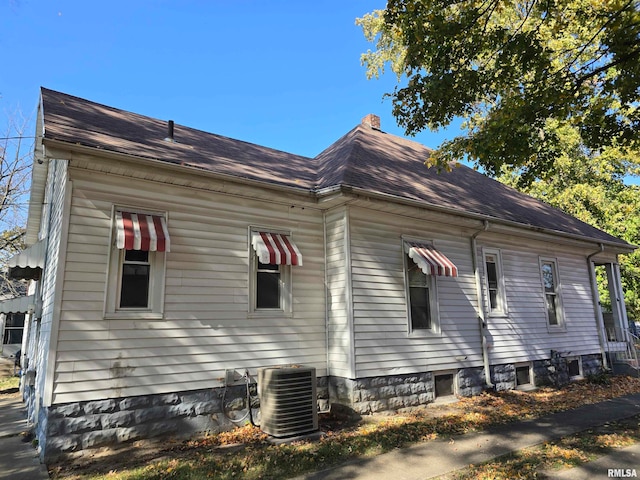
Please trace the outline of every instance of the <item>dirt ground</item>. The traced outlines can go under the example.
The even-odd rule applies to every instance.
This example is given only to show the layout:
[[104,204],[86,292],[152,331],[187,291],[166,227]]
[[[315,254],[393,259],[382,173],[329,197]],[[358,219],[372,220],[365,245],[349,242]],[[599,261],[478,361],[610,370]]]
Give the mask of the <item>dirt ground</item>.
[[13,376],[14,368],[14,362],[13,358],[8,358],[0,357],[0,378]]

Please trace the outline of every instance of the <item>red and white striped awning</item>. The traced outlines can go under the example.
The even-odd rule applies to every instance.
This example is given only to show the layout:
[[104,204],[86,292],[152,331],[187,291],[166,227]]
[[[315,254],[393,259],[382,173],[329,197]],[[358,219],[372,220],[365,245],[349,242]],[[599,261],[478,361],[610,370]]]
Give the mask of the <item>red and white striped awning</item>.
[[264,264],[272,264],[302,266],[302,257],[300,252],[296,245],[287,235],[267,232],[252,232],[252,245],[258,256],[259,261]]
[[405,251],[414,261],[426,275],[447,276],[454,277],[458,277],[458,269],[452,261],[432,246],[432,245],[408,241],[405,244]]
[[170,251],[170,240],[165,218],[163,216],[137,213],[122,211],[116,211],[116,226],[117,232],[116,243],[117,249],[166,252]]

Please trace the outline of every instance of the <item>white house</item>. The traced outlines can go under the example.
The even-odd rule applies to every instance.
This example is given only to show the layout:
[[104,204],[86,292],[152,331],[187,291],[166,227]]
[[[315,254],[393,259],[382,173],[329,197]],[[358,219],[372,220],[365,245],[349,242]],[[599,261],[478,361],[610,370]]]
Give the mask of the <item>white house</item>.
[[[525,388],[546,383],[562,383],[608,367],[614,352],[627,352],[626,321],[617,258],[636,247],[461,165],[441,174],[423,166],[430,149],[412,141],[384,133],[373,114],[313,159],[303,157],[153,119],[42,88],[27,234],[29,249],[21,254],[20,269],[39,272],[33,281],[34,310],[27,314],[24,395],[44,459],[71,451],[157,435],[207,432],[229,425],[228,399],[243,395],[242,381],[254,381],[261,367],[299,365],[315,368],[318,408],[346,407],[361,413],[409,409],[451,394],[470,395],[488,388]],[[614,301],[612,312],[601,312],[594,269],[605,269]]]

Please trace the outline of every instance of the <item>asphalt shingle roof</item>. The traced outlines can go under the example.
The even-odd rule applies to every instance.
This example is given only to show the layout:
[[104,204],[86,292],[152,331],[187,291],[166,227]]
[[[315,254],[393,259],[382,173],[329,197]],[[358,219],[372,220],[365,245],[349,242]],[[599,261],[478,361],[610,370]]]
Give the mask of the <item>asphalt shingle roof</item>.
[[482,216],[488,218],[620,245],[623,249],[631,247],[628,243],[581,221],[543,202],[517,191],[465,166],[454,168],[449,172],[439,172],[423,165],[431,150],[422,144],[363,125],[357,126],[313,159],[178,125],[174,128],[175,142],[167,141],[167,122],[95,103],[87,100],[43,88],[42,95],[44,126],[44,138],[137,157],[200,168],[211,172],[283,186],[294,187],[308,192],[336,186],[353,187],[375,194],[385,194],[389,199],[408,200],[466,215]]

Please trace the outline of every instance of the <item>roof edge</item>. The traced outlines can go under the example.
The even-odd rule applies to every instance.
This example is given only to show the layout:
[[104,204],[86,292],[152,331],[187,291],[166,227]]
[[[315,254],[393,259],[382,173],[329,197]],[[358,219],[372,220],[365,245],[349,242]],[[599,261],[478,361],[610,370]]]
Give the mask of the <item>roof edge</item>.
[[341,185],[334,187],[329,187],[322,190],[318,195],[328,195],[335,194],[338,189],[345,196],[353,196],[373,198],[386,201],[392,201],[396,203],[448,214],[460,217],[482,221],[490,221],[489,222],[520,230],[525,230],[568,239],[581,242],[598,245],[602,244],[610,247],[614,247],[619,253],[630,253],[639,248],[638,246],[631,244],[622,239],[618,242],[559,231],[530,225],[486,215],[470,212],[466,212],[423,201],[413,200],[378,192],[373,192],[357,187],[346,185]]
[[283,185],[267,181],[256,180],[234,175],[211,171],[194,165],[186,164],[179,164],[165,161],[155,158],[132,155],[124,153],[111,151],[85,145],[75,144],[63,140],[43,138],[43,144],[74,152],[94,155],[116,159],[128,162],[145,163],[156,166],[161,166],[172,170],[175,169],[192,173],[197,172],[199,176],[205,175],[209,177],[241,184],[257,186],[273,190],[278,190],[300,195],[309,195],[315,197],[316,195],[312,189]]

